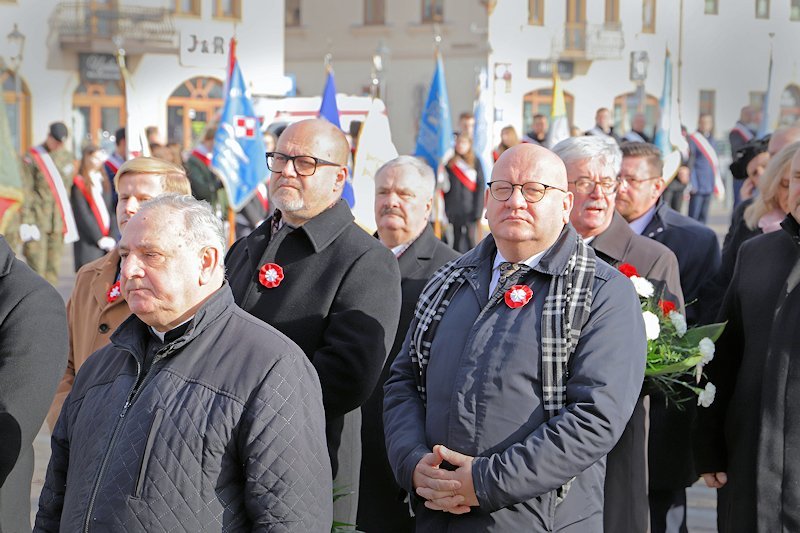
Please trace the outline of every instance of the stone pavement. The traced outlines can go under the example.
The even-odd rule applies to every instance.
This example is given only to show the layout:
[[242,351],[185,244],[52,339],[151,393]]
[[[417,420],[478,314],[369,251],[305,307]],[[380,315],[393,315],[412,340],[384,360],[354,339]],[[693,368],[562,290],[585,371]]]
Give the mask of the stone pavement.
[[[701,480],[688,489],[687,496],[689,504],[688,517],[689,533],[716,533],[716,492],[712,489],[707,488]],[[38,503],[38,498],[41,491],[50,454],[50,433],[45,423],[34,441],[34,448],[36,457],[31,496],[31,522],[33,523]],[[58,290],[66,302],[71,292],[74,280],[72,250],[71,246],[67,246],[62,261]],[[709,224],[722,240],[728,228],[728,222],[730,209],[715,201],[712,205]]]

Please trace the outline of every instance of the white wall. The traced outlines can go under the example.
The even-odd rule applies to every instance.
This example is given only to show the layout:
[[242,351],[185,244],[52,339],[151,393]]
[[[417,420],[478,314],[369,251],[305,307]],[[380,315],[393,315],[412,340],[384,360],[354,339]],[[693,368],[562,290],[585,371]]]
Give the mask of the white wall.
[[[48,24],[58,3],[58,0],[22,0],[17,3],[8,5],[0,3],[0,56],[7,57],[12,53],[5,37],[11,30],[15,21],[26,38],[23,61],[20,72],[21,79],[27,84],[31,94],[32,128],[32,143],[39,143],[45,138],[49,123],[59,120],[70,124],[73,94],[79,83],[78,53],[60,50],[58,35]],[[284,19],[284,0],[243,0],[243,13],[240,21],[223,21],[212,18],[212,0],[202,0],[200,17],[173,17],[177,34],[185,26],[200,27],[205,32],[231,37],[235,31],[238,41],[237,54],[244,76],[254,93],[275,94],[282,83],[284,47],[283,31]],[[225,80],[225,67],[213,68],[185,67],[181,65],[177,53],[149,53],[142,55],[129,55],[128,62],[135,90],[134,98],[143,117],[143,123],[157,125],[163,133],[166,129],[166,103],[169,96],[181,82],[196,76],[209,76]],[[149,7],[165,7],[170,3],[166,0],[136,0],[121,4]]]
[[[420,24],[421,10],[420,3],[395,0],[387,0],[386,25],[377,27],[363,26],[363,2],[359,0],[338,0],[334,10],[328,0],[307,0],[302,3],[301,27],[286,29],[286,72],[295,75],[300,96],[318,96],[323,90],[325,75],[323,58],[327,52],[332,53],[337,92],[358,95],[369,86],[373,55],[381,42],[390,50],[386,67],[384,100],[387,106],[394,141],[400,153],[413,152],[419,117],[434,71],[434,52],[433,25]],[[445,0],[441,50],[444,59],[451,113],[455,122],[460,111],[472,111],[476,69],[486,64],[488,48],[484,32],[487,24],[485,8],[476,0]]]
[[[755,19],[755,2],[751,0],[719,1],[719,15],[703,15],[704,1],[684,0],[683,33],[683,63],[681,75],[682,121],[692,130],[697,124],[700,90],[716,90],[716,136],[721,139],[738,118],[740,108],[749,103],[749,91],[766,91],[770,32],[774,32],[775,59],[772,91],[770,97],[770,116],[777,121],[781,93],[788,84],[800,82],[800,55],[800,22],[789,21],[789,2],[771,2],[770,20]],[[600,106],[611,107],[615,96],[636,90],[635,84],[629,80],[630,51],[647,50],[650,61],[645,91],[660,99],[663,83],[663,66],[665,47],[669,46],[673,61],[673,92],[678,92],[678,72],[679,0],[662,0],[657,3],[656,34],[641,34],[642,0],[621,0],[620,7],[625,46],[619,59],[591,61],[582,69],[576,65],[576,77],[563,83],[564,90],[575,96],[574,123],[582,129],[592,128],[595,110]],[[504,120],[494,125],[496,143],[502,127],[510,123],[521,133],[523,98],[528,91],[551,87],[551,79],[527,79],[527,59],[550,59],[552,37],[563,30],[566,13],[565,2],[545,2],[545,27],[528,26],[527,2],[499,2],[490,20],[490,73],[495,63],[512,63],[512,91],[506,94],[503,81],[496,84],[495,105],[503,110]],[[587,23],[600,24],[604,19],[604,2],[587,2]]]

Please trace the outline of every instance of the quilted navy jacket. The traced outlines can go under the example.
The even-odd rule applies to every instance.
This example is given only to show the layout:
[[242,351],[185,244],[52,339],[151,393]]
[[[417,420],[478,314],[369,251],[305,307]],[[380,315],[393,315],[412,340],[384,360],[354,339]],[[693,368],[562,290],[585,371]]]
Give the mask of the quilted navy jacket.
[[293,342],[269,326],[236,307],[227,283],[202,306],[184,335],[159,349],[147,374],[141,370],[150,332],[134,314],[112,336],[112,344],[96,352],[81,368],[52,436],[52,452],[35,527],[35,531],[330,531],[332,518],[331,474],[326,446],[324,419],[319,380],[307,358]]

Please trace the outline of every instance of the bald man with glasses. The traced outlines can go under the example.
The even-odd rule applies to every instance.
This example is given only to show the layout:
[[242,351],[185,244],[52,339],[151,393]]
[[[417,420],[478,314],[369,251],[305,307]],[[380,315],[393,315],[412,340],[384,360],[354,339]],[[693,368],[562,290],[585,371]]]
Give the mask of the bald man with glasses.
[[604,459],[622,433],[638,399],[644,373],[646,342],[639,301],[629,280],[600,259],[568,222],[575,194],[569,190],[564,163],[550,151],[532,144],[520,144],[504,152],[496,162],[484,201],[491,234],[463,256],[441,267],[423,289],[405,342],[393,364],[385,389],[384,420],[388,457],[399,484],[412,495],[417,532],[503,532],[512,531],[573,533],[602,530]]
[[[226,257],[228,277],[236,303],[246,311],[276,328],[301,347],[317,371],[322,386],[328,449],[337,486],[357,491],[360,460],[360,407],[373,392],[394,339],[400,313],[400,275],[397,261],[391,251],[356,225],[350,210],[341,195],[348,172],[347,161],[349,146],[343,132],[325,120],[313,119],[292,124],[282,133],[273,152],[267,153],[267,162],[271,175],[269,186],[270,200],[275,207],[275,213],[249,235],[236,242]],[[352,496],[341,500],[348,510],[334,509],[334,518],[354,524],[358,497]]]

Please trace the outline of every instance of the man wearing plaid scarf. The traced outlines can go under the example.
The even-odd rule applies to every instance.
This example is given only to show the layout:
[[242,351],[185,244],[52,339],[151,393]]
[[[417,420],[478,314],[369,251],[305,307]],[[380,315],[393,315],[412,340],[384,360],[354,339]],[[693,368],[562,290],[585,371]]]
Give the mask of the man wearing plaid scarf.
[[639,301],[629,280],[594,255],[568,222],[574,196],[568,191],[565,166],[552,152],[530,143],[507,150],[496,163],[484,201],[491,234],[469,253],[439,269],[423,290],[403,348],[395,361],[385,388],[384,417],[388,455],[399,484],[413,495],[411,505],[416,517],[416,530],[425,532],[528,531],[602,531],[603,489],[606,456],[621,434],[635,405],[644,375],[646,341]]

